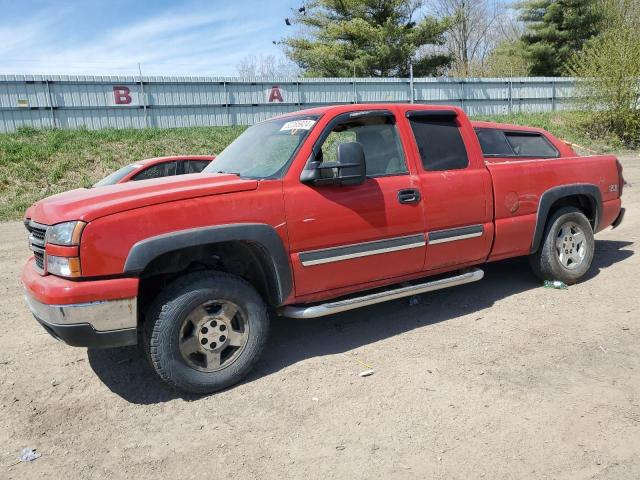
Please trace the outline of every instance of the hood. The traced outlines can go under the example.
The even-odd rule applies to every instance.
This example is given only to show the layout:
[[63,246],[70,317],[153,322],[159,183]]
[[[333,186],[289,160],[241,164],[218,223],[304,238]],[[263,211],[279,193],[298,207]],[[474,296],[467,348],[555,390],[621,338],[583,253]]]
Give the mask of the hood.
[[135,181],[96,188],[73,190],[48,197],[34,204],[28,211],[34,221],[49,225],[65,221],[78,220],[88,222],[100,217],[124,211],[161,203],[183,200],[196,197],[255,190],[258,184],[257,180],[242,179],[235,175],[225,174],[210,174],[197,173],[142,181]]

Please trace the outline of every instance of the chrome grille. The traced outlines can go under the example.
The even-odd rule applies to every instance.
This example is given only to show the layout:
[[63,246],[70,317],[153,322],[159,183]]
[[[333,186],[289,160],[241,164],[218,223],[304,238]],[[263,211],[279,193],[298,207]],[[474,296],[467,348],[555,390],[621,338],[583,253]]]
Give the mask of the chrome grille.
[[32,227],[31,234],[35,240],[44,244],[46,232],[46,227],[45,229],[38,227]]
[[35,260],[35,268],[41,273],[45,273],[45,252],[46,234],[48,227],[47,225],[43,225],[36,222],[30,221],[29,223],[25,223],[26,228],[30,232],[29,239],[29,248],[33,251]]
[[44,261],[45,255],[44,250],[33,250],[34,254],[36,268],[44,272]]

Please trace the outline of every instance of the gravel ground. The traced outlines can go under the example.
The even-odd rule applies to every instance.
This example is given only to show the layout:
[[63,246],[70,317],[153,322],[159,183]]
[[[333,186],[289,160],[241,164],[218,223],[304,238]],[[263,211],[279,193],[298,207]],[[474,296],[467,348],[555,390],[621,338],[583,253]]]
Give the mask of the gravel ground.
[[[136,348],[89,350],[64,346],[47,335],[31,317],[23,303],[18,275],[27,253],[25,232],[19,221],[0,225],[0,478],[273,478],[318,478],[575,479],[640,479],[640,341],[639,308],[640,258],[636,253],[640,222],[640,158],[636,154],[624,156],[625,176],[632,185],[624,190],[625,221],[619,229],[602,231],[597,237],[595,262],[586,281],[567,290],[546,290],[530,274],[525,259],[488,264],[484,281],[421,296],[415,306],[405,299],[323,319],[303,321],[276,319],[263,361],[247,381],[222,393],[205,397],[188,397],[169,390],[153,375]],[[23,447],[36,448],[43,456],[30,463],[16,463]],[[376,374],[362,379],[357,374],[371,365]]]

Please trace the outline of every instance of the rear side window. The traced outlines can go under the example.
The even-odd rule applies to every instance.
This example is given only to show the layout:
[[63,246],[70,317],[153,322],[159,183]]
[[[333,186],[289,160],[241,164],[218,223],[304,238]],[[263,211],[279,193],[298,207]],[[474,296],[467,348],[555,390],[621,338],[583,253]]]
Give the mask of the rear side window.
[[134,181],[156,178],[176,175],[177,164],[174,160],[170,162],[166,162],[154,165],[139,173],[133,177]]
[[468,166],[468,155],[455,118],[421,117],[411,117],[410,122],[425,170],[430,171],[437,171],[463,169]]
[[516,156],[525,157],[558,157],[559,153],[544,136],[536,133],[510,132],[505,132],[506,137]]
[[514,153],[504,134],[501,130],[485,128],[480,128],[475,130],[484,156],[513,156]]

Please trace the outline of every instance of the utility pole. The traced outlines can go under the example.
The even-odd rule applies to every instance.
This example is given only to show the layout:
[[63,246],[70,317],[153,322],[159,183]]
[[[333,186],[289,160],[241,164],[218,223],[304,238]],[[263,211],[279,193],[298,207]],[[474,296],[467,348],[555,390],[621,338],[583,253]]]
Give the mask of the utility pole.
[[143,83],[141,67],[141,63],[139,61],[138,63],[140,90],[139,92],[140,96],[140,100],[142,104],[143,108],[144,117],[145,123],[145,127],[149,128],[149,122],[145,95]]
[[411,59],[409,64],[410,84],[410,103],[413,104],[414,102],[414,86],[413,65]]
[[353,103],[356,104],[358,103],[357,93],[356,80],[356,66],[354,61],[353,66]]
[[467,7],[466,0],[462,0],[461,7],[459,12],[462,16],[461,21],[461,26],[462,32],[461,37],[461,58],[463,66],[465,76],[469,76],[469,69],[468,46],[468,34],[467,11]]

